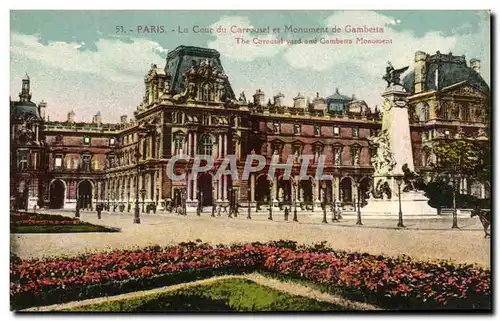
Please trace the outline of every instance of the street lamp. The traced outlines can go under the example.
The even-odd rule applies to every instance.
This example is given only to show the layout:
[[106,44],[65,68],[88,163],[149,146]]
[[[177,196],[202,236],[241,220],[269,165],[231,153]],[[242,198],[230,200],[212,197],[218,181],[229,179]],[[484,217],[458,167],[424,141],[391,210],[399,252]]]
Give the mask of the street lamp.
[[272,214],[272,210],[273,202],[272,195],[273,181],[270,177],[269,179],[269,215],[268,220],[273,220]]
[[322,205],[323,215],[323,219],[322,223],[328,224],[327,223],[326,204],[326,182],[323,181],[322,184],[322,192],[321,190],[322,198]]
[[134,223],[136,224],[140,224],[140,219],[139,198],[139,183],[140,169],[139,162],[141,155],[139,151],[139,146],[137,146],[136,149],[135,156],[137,169],[136,167],[136,174],[135,195],[135,200],[134,219]]
[[251,219],[251,191],[250,188],[247,192],[248,207],[247,212],[248,210],[247,215],[247,219]]
[[403,223],[403,217],[401,205],[401,186],[403,179],[403,175],[399,174],[397,174],[393,177],[395,177],[398,188],[398,199],[399,207],[398,218],[398,222],[397,227],[405,227]]
[[360,201],[359,203],[360,197],[360,177],[358,173],[355,183],[356,189],[356,198],[355,203],[357,203],[356,209],[357,213],[357,220],[356,225],[363,225],[362,223],[360,207]]
[[336,196],[335,181],[332,180],[333,198],[333,204],[332,209],[333,215],[332,222],[337,222],[339,221],[337,217],[336,204]]
[[293,203],[294,207],[293,214],[293,220],[294,222],[298,222],[297,213],[297,206],[298,188],[298,183],[295,178],[294,180],[293,178],[292,182],[294,189],[294,196]]

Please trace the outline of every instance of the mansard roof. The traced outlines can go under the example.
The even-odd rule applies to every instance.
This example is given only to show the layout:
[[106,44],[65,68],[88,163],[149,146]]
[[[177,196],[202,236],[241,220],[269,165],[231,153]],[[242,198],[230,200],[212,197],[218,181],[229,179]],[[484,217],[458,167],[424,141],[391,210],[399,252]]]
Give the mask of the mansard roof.
[[[217,50],[205,48],[189,46],[179,46],[168,54],[165,68],[165,72],[172,76],[171,89],[178,94],[184,91],[185,81],[184,76],[187,70],[194,65],[199,65],[203,61],[209,61],[220,73],[225,73],[220,60],[220,54]],[[225,89],[230,99],[236,99],[235,95],[230,85],[229,80],[225,79]]]

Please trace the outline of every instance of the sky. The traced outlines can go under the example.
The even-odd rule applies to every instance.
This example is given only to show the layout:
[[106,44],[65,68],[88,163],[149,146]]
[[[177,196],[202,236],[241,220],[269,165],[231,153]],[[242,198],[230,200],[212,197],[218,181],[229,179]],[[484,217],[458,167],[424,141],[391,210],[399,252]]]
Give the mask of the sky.
[[[385,83],[382,79],[388,60],[396,67],[413,66],[415,51],[451,53],[481,60],[481,75],[490,85],[490,13],[486,11],[246,11],[10,11],[10,99],[17,100],[21,87],[21,80],[26,73],[30,76],[33,102],[47,101],[47,112],[51,120],[64,121],[71,110],[75,112],[77,121],[91,121],[93,115],[100,111],[104,122],[118,122],[120,115],[132,115],[144,94],[144,77],[153,62],[163,67],[168,52],[180,45],[196,46],[216,49],[220,52],[222,64],[236,95],[243,91],[248,99],[260,88],[266,93],[266,100],[280,92],[284,94],[286,103],[290,104],[298,93],[313,98],[318,92],[323,98],[333,94],[337,87],[342,94],[365,100],[371,108],[380,105]],[[244,39],[300,39],[305,40],[325,38],[354,39],[361,37],[368,39],[390,39],[393,43],[380,45],[355,45],[301,44],[279,45],[236,44],[235,33],[194,33],[194,26],[217,29],[220,25],[230,31],[230,26],[281,28],[279,33],[245,35]],[[303,28],[319,28],[336,26],[342,30],[341,34],[307,33],[284,33],[285,25]],[[348,34],[345,28],[350,26],[383,28],[383,33]],[[163,26],[166,33],[150,33],[138,32],[138,26]],[[171,32],[180,28],[188,33]]]

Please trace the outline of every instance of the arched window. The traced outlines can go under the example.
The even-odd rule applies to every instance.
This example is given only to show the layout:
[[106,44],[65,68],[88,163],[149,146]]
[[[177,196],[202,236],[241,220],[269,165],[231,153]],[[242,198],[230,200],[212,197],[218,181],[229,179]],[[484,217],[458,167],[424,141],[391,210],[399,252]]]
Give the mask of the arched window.
[[202,101],[213,101],[214,99],[214,95],[212,87],[209,83],[204,83],[201,87],[200,93],[200,97]]
[[212,155],[213,141],[211,136],[209,135],[203,135],[200,140],[200,153],[203,155]]
[[178,133],[174,135],[174,154],[178,155],[182,154],[183,150],[184,140],[184,134],[182,133]]

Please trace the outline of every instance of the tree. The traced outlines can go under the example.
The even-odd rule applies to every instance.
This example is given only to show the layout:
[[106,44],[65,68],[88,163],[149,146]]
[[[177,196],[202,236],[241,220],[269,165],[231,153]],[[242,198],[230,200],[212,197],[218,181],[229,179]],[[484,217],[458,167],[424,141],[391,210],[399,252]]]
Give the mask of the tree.
[[438,178],[448,177],[451,181],[452,185],[453,224],[452,228],[458,228],[457,221],[456,185],[458,179],[465,177],[474,178],[480,180],[485,166],[484,162],[486,158],[485,153],[488,153],[488,148],[484,148],[484,145],[472,140],[462,139],[455,140],[446,140],[442,143],[434,146],[433,151],[436,157],[436,164],[434,164],[434,171]]

